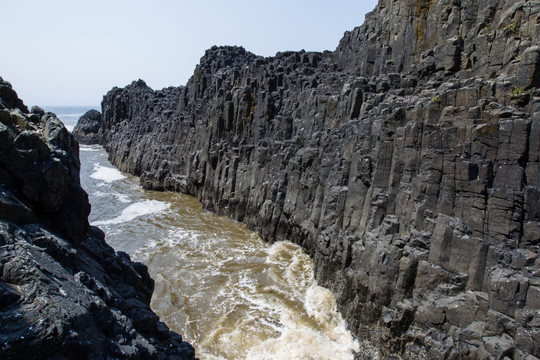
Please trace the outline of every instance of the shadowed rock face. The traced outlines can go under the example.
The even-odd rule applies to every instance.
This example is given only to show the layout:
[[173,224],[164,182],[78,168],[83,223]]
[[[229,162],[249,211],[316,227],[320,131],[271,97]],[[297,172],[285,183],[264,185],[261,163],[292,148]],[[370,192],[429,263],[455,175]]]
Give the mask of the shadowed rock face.
[[5,359],[93,359],[114,358],[193,359],[193,348],[182,340],[181,336],[170,331],[149,308],[154,284],[143,264],[132,262],[127,254],[114,251],[104,240],[104,234],[97,228],[88,226],[90,207],[87,194],[80,188],[78,143],[54,114],[35,107],[29,112],[10,85],[0,78],[0,358]]
[[83,143],[88,145],[95,144],[99,144],[100,140],[102,137],[102,120],[101,113],[96,110],[90,110],[83,114],[80,118],[72,133],[74,137],[79,143]]
[[354,332],[381,345],[388,353],[426,354],[430,358],[487,358],[540,356],[540,262],[537,257],[540,240],[540,100],[538,89],[539,3],[531,1],[444,1],[381,1],[362,26],[346,33],[334,53],[284,52],[270,58],[258,57],[238,47],[215,47],[207,51],[186,86],[153,91],[140,79],[123,89],[114,88],[103,98],[103,142],[113,162],[121,169],[139,176],[145,188],[179,191],[197,196],[207,208],[242,221],[269,241],[288,239],[300,244],[314,258],[317,280],[335,293],[340,310]]

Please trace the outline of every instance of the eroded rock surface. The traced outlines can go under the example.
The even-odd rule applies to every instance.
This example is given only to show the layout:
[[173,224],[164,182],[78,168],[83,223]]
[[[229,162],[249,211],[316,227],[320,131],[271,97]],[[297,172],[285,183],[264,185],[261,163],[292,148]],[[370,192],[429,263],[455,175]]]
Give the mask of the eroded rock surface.
[[35,106],[30,113],[10,85],[0,78],[0,359],[193,359],[193,348],[182,340],[181,336],[170,331],[149,307],[154,285],[144,264],[132,262],[127,254],[115,251],[105,243],[103,231],[88,224],[90,208],[87,195],[80,186],[79,178],[80,162],[77,142],[55,115]]
[[103,98],[103,142],[115,166],[139,176],[145,188],[179,191],[197,196],[207,208],[242,221],[270,241],[286,239],[299,243],[315,259],[316,279],[335,293],[341,311],[353,332],[376,343],[386,352],[439,359],[540,358],[540,261],[538,257],[540,238],[540,162],[539,23],[540,1],[446,0],[381,0],[362,26],[346,33],[334,53],[284,52],[269,58],[258,57],[238,47],[215,47],[207,51],[186,86],[155,91],[140,80],[122,89],[114,88]]

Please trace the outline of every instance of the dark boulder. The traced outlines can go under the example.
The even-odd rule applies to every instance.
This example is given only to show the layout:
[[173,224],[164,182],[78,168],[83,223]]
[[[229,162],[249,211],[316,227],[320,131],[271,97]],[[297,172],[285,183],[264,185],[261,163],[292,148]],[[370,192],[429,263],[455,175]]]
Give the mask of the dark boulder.
[[102,130],[103,126],[102,117],[100,112],[96,110],[90,110],[81,116],[76,125],[72,133],[75,138],[79,143],[89,145],[95,144],[99,144],[102,137]]
[[0,76],[0,109],[18,109],[25,113],[28,113],[28,108],[24,104],[22,100],[18,98],[17,93],[13,89],[11,83],[4,80]]

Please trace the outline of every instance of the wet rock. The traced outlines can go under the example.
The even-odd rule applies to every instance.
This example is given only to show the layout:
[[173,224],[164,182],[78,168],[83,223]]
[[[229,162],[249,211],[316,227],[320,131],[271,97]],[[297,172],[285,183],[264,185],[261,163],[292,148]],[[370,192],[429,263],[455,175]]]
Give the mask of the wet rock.
[[4,186],[0,186],[0,217],[14,223],[21,224],[25,224],[35,222],[36,218],[32,210],[26,205],[14,196]]
[[0,282],[0,309],[3,309],[2,310],[16,302],[20,299],[20,295],[18,291],[14,288],[2,282]]
[[[8,110],[0,110],[0,273],[0,352],[2,359],[78,359],[83,358],[194,359],[193,347],[182,340],[181,336],[169,331],[149,306],[154,284],[143,264],[132,262],[127,254],[117,253],[105,242],[103,232],[88,225],[90,207],[87,195],[79,185],[79,171],[78,144],[55,115],[34,107],[29,115],[11,87],[0,79],[0,104]],[[9,106],[20,106],[16,110]]]

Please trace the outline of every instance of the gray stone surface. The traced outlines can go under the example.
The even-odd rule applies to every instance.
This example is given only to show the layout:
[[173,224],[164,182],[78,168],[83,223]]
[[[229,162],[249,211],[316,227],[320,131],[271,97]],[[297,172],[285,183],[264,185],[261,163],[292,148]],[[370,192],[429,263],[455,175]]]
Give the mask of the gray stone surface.
[[290,240],[302,245],[314,259],[316,279],[335,293],[339,307],[354,333],[381,346],[383,353],[432,358],[540,358],[537,293],[540,276],[538,255],[540,211],[539,142],[540,94],[537,90],[536,48],[539,44],[539,2],[514,0],[381,1],[362,26],[346,33],[334,52],[284,52],[268,58],[258,57],[238,47],[214,47],[206,52],[186,86],[155,91],[139,80],[124,88],[114,88],[103,98],[103,143],[118,168],[140,176],[144,188],[179,191],[197,196],[206,208],[242,221],[268,241]]

